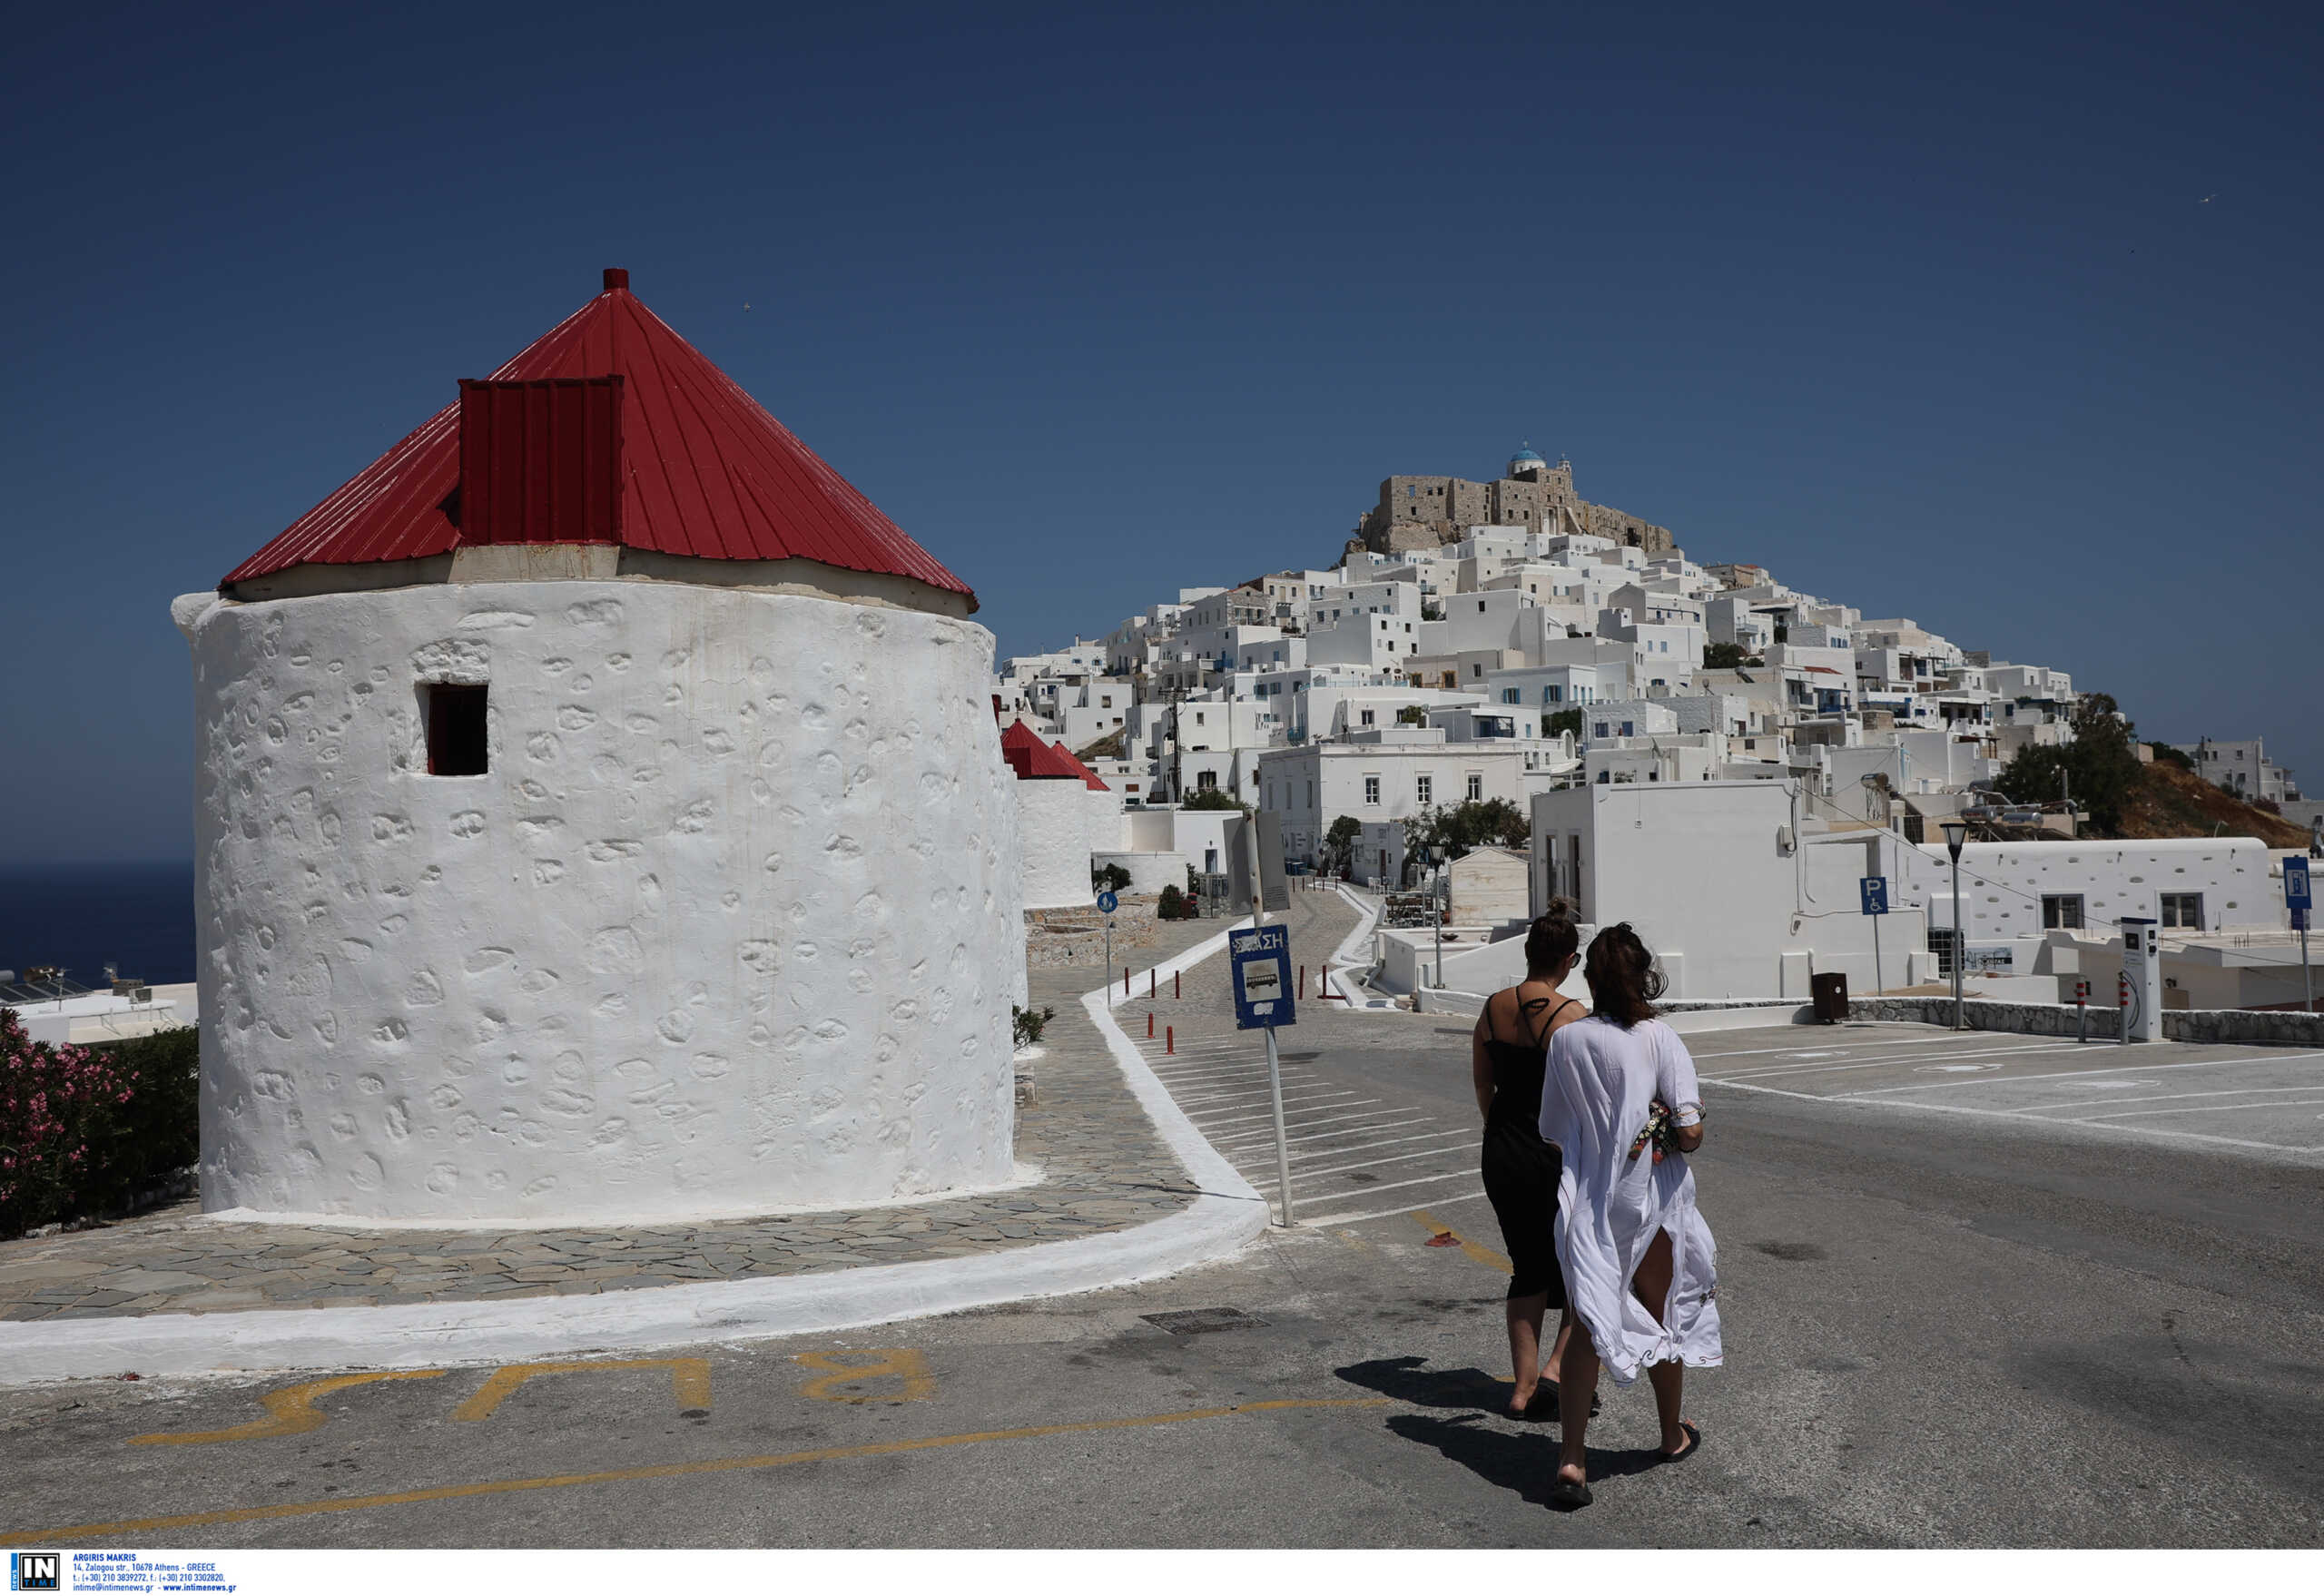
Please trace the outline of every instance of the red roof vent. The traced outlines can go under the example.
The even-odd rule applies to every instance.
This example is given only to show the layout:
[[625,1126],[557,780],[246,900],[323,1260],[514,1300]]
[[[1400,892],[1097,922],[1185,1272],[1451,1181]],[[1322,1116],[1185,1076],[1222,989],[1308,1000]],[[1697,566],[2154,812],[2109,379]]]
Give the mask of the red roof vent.
[[[222,586],[306,564],[355,564],[422,559],[484,541],[568,541],[578,525],[589,540],[697,558],[754,561],[805,559],[855,572],[901,576],[974,600],[974,593],[711,362],[627,291],[625,270],[606,269],[606,290],[490,375],[487,388],[584,380],[580,397],[488,400],[497,437],[507,403],[525,407],[525,443],[490,447],[491,503],[479,527],[467,512],[462,468],[474,468],[463,399],[438,413],[223,578]],[[558,438],[600,438],[573,455],[547,444],[551,417],[569,403],[577,413],[556,423]],[[509,469],[548,472],[540,491],[504,498]],[[619,378],[618,399],[585,382]]]
[[620,464],[622,379],[620,376],[526,381],[461,380],[458,518],[462,546],[531,543],[619,543],[622,521]]

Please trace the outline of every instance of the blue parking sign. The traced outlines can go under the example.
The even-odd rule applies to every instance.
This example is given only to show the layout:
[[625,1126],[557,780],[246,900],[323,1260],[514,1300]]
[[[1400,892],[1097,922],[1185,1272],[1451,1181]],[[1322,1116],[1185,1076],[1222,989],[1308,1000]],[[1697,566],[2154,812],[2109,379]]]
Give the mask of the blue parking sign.
[[2288,856],[2283,862],[2284,887],[2287,907],[2297,910],[2307,910],[2311,907],[2309,862],[2306,857]]
[[1295,1023],[1295,1009],[1291,985],[1287,928],[1278,923],[1230,932],[1229,941],[1232,964],[1232,983],[1238,1029],[1274,1028]]
[[1860,878],[1862,913],[1866,915],[1883,915],[1889,911],[1887,897],[1887,881],[1882,876]]

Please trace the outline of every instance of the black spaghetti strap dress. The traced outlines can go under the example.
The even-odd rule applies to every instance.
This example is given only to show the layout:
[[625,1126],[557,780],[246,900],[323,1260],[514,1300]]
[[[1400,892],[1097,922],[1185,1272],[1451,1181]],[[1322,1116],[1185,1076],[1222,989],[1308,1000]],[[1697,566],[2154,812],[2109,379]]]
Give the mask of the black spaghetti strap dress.
[[1551,1308],[1564,1308],[1566,1298],[1552,1235],[1561,1164],[1559,1149],[1541,1138],[1538,1128],[1546,1061],[1546,1033],[1573,1000],[1538,998],[1520,1002],[1520,1016],[1529,1023],[1539,1010],[1549,1010],[1527,1043],[1510,1042],[1490,1034],[1486,1042],[1494,1088],[1482,1140],[1482,1172],[1486,1193],[1496,1216],[1512,1268],[1507,1296],[1513,1299],[1547,1293]]

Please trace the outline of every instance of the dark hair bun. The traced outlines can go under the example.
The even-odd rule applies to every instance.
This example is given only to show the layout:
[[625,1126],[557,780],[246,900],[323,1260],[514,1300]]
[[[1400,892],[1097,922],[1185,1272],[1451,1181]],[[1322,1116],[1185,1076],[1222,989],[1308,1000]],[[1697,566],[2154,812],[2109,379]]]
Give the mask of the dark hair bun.
[[1529,975],[1545,975],[1573,957],[1580,943],[1575,920],[1576,907],[1570,899],[1554,898],[1546,912],[1532,921],[1526,941],[1526,957]]

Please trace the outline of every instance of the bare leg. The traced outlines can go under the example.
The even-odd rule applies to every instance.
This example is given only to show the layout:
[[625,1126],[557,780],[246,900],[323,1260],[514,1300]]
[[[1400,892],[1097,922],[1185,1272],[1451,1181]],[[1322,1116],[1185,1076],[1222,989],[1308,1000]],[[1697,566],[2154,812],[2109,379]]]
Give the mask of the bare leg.
[[1587,1483],[1585,1433],[1600,1372],[1600,1357],[1587,1332],[1567,1337],[1559,1367],[1561,1443],[1558,1478],[1580,1484]]
[[1542,1376],[1555,1381],[1561,1378],[1559,1370],[1571,1339],[1574,1325],[1571,1310],[1568,1307],[1561,1310],[1559,1324],[1554,1343],[1548,1357],[1543,1360],[1541,1372]]
[[1520,1415],[1535,1394],[1538,1377],[1541,1331],[1547,1313],[1547,1292],[1507,1299],[1505,1308],[1514,1376],[1514,1387],[1509,1412]]
[[[1659,1323],[1666,1323],[1674,1265],[1669,1232],[1659,1231],[1632,1276],[1632,1293]],[[1651,1365],[1647,1371],[1656,1399],[1663,1453],[1676,1455],[1692,1443],[1680,1425],[1683,1365],[1674,1360]]]

